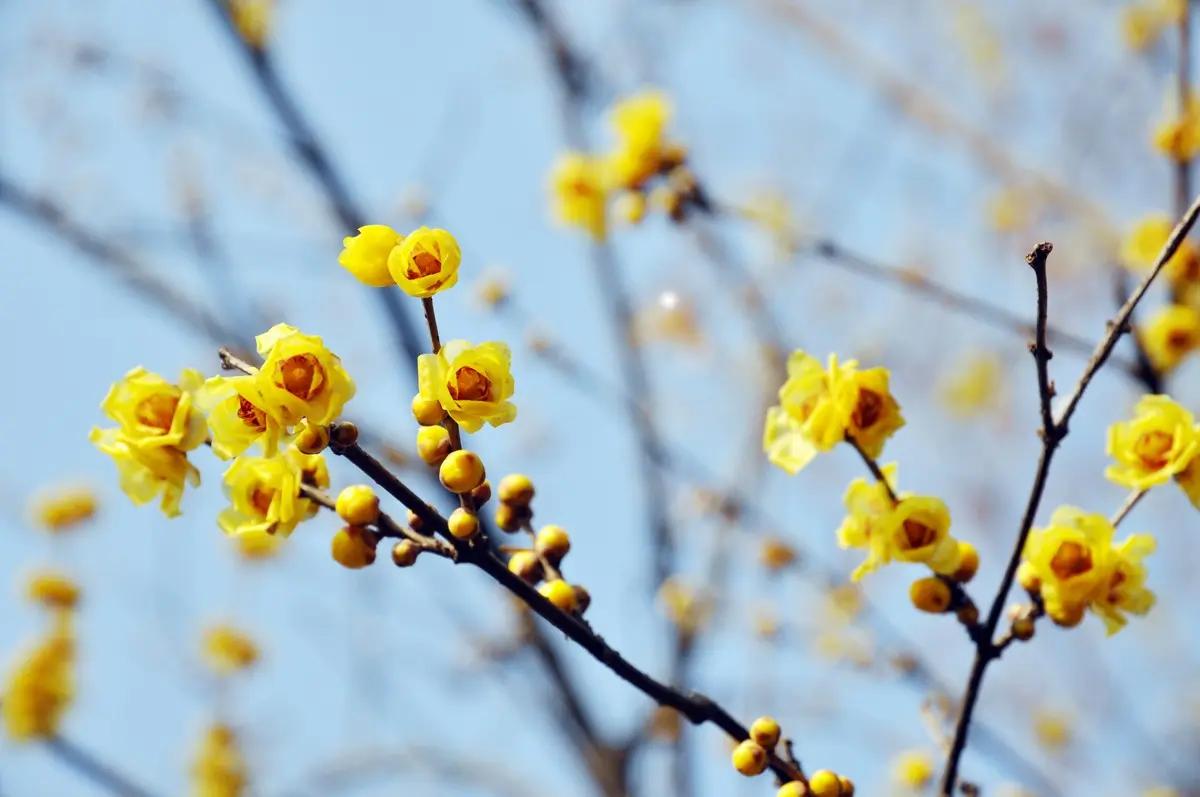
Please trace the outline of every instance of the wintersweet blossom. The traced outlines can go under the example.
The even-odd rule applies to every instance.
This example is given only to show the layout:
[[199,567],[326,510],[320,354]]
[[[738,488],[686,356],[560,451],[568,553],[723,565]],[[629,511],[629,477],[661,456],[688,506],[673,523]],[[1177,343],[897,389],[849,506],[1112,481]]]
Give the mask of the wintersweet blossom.
[[265,360],[256,376],[256,386],[265,404],[262,408],[284,426],[293,426],[303,419],[318,425],[328,424],[337,418],[344,406],[356,393],[355,383],[342,366],[340,359],[327,348],[320,337],[305,334],[282,322],[256,338],[258,352]]
[[458,271],[461,261],[461,250],[455,238],[445,230],[421,227],[408,235],[393,248],[388,256],[387,265],[394,282],[406,293],[417,298],[427,298],[454,286],[458,280]]
[[266,532],[287,538],[307,513],[307,501],[300,496],[301,475],[286,457],[265,458],[242,456],[235,460],[224,475],[225,490],[231,505],[219,513],[218,524],[228,536],[248,532]]
[[337,261],[357,279],[364,284],[373,287],[390,287],[396,283],[389,268],[389,255],[404,239],[397,231],[385,225],[367,225],[359,228],[358,235],[343,238],[343,249]]
[[466,432],[476,432],[487,422],[495,427],[515,420],[518,408],[509,400],[514,392],[515,382],[511,373],[511,353],[506,343],[488,342],[475,345],[463,340],[453,340],[443,345],[437,354],[423,354],[417,359],[420,398],[437,400],[451,417]]
[[56,735],[66,712],[75,696],[75,637],[69,616],[59,615],[52,630],[14,666],[3,689],[4,702],[0,708],[0,719],[9,738],[18,743],[37,739],[50,739]]
[[595,240],[602,240],[607,234],[607,202],[610,190],[604,164],[601,159],[579,152],[570,152],[561,155],[553,168],[550,179],[550,186],[553,215],[561,225],[578,227],[590,233]]
[[256,443],[260,443],[265,456],[275,456],[281,440],[287,433],[279,418],[266,411],[268,404],[260,391],[259,380],[252,376],[223,377],[215,376],[208,379],[197,393],[197,404],[207,412],[207,423],[211,431],[211,443],[214,453],[223,460],[231,459],[243,453]]
[[1162,395],[1148,395],[1142,397],[1136,406],[1134,419],[1115,423],[1108,430],[1107,454],[1115,460],[1104,472],[1109,480],[1134,489],[1144,489],[1165,483],[1185,469],[1200,452],[1200,436],[1191,413],[1168,396]]
[[186,483],[196,488],[200,483],[200,473],[188,460],[185,452],[173,446],[145,447],[130,443],[118,429],[105,429],[93,428],[88,439],[103,452],[111,456],[117,466],[120,489],[138,506],[161,497],[160,508],[169,518],[180,515],[180,505]]
[[1182,304],[1166,304],[1155,310],[1138,330],[1138,337],[1151,363],[1160,374],[1168,374],[1175,370],[1186,357],[1200,348],[1200,311],[1191,306]]

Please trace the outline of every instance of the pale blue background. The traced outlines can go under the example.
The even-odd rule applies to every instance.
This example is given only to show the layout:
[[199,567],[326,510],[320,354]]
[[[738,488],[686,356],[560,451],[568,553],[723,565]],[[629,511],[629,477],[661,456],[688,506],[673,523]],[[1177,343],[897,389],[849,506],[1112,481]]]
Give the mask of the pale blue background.
[[[257,795],[285,794],[351,754],[426,745],[522,780],[530,794],[587,794],[589,787],[568,746],[553,737],[537,665],[472,666],[471,649],[480,636],[502,640],[505,606],[481,574],[426,560],[413,570],[343,571],[328,560],[329,517],[299,528],[281,564],[239,570],[212,520],[222,504],[219,465],[198,453],[206,486],[187,495],[182,520],[131,506],[117,490],[112,465],[86,443],[107,385],[137,363],[171,376],[184,366],[216,371],[214,347],[115,285],[104,270],[0,208],[0,498],[0,578],[14,585],[0,606],[0,645],[14,652],[42,626],[40,615],[17,599],[20,574],[37,562],[68,568],[83,581],[81,694],[64,733],[159,796],[183,793],[189,752],[217,697],[195,660],[201,623],[228,615],[262,639],[265,662],[226,697],[245,734]],[[582,238],[549,225],[543,179],[563,141],[556,87],[533,37],[517,16],[486,0],[337,3],[289,0],[282,9],[274,46],[285,79],[375,221],[403,225],[397,201],[404,185],[420,180],[464,251],[463,286],[437,299],[443,336],[513,343],[520,421],[477,437],[493,476],[521,468],[538,481],[537,518],[566,525],[575,541],[567,573],[592,591],[591,623],[617,648],[654,674],[666,671],[669,629],[653,608],[633,439],[612,405],[566,385],[521,345],[521,329],[475,310],[468,288],[487,265],[506,266],[518,298],[569,351],[615,384],[619,373]],[[335,264],[342,234],[306,175],[294,167],[243,63],[201,1],[8,0],[0,5],[0,171],[23,185],[59,197],[86,227],[121,239],[164,279],[238,319],[250,306],[326,338],[360,384],[352,413],[408,441],[413,372],[398,372],[372,298]],[[920,262],[945,283],[1029,314],[1034,286],[1021,257],[1037,239],[1056,241],[1054,318],[1092,338],[1109,310],[1106,274],[1088,256],[1096,237],[1049,214],[1035,231],[1003,238],[986,233],[980,208],[1005,179],[957,143],[890,109],[864,61],[762,13],[776,2],[588,2],[560,3],[571,33],[599,62],[607,89],[663,84],[676,99],[676,131],[716,195],[734,201],[767,184],[787,195],[810,227],[896,266]],[[1037,454],[1033,370],[1022,341],[808,259],[767,267],[762,237],[730,224],[721,229],[739,259],[758,274],[792,344],[889,365],[909,424],[888,447],[905,487],[945,497],[958,535],[978,542],[986,561],[973,593],[986,608],[1014,534]],[[988,14],[1008,49],[1009,94],[985,97],[945,23],[955,3],[921,0],[908,9],[863,2],[809,3],[891,72],[919,85],[1029,166],[1055,176],[1120,224],[1166,202],[1169,173],[1145,145],[1147,122],[1158,113],[1165,59],[1132,62],[1117,45],[1115,3],[1064,3],[1060,16],[1036,3],[988,3]],[[1172,487],[1139,507],[1130,528],[1160,532],[1151,583],[1163,594],[1159,612],[1109,641],[1094,618],[1071,634],[1042,628],[1034,646],[1014,649],[990,673],[980,713],[1070,794],[1112,794],[1165,777],[1152,754],[1185,764],[1195,645],[1195,513]],[[808,768],[828,767],[856,778],[865,794],[887,793],[887,761],[906,747],[933,749],[918,713],[922,694],[882,675],[829,666],[811,653],[819,606],[811,580],[763,581],[749,531],[735,538],[727,605],[699,654],[697,684],[746,721],[768,711],[782,721]],[[686,235],[655,219],[616,240],[621,267],[642,306],[668,288],[696,301],[708,340],[702,354],[657,344],[646,349],[666,435],[729,479],[757,434],[752,338],[735,300]],[[792,480],[767,470],[761,498],[782,532],[840,574],[858,561],[833,545],[843,488],[862,466],[841,450]],[[1082,406],[1045,499],[1109,513],[1123,493],[1102,480],[1103,431],[1137,396],[1118,376],[1102,377]],[[1009,367],[1010,410],[1000,419],[954,423],[935,402],[936,375],[973,345],[998,349]],[[957,696],[969,659],[967,642],[949,619],[918,616],[907,604],[907,569],[871,578],[869,596],[923,649]],[[78,476],[100,487],[102,520],[73,538],[50,542],[23,524],[24,501],[38,486]],[[101,794],[38,747],[0,743],[0,794],[21,796]],[[648,710],[646,701],[576,650],[563,648],[604,731],[624,735]],[[235,286],[215,288],[187,243],[178,192],[185,173],[205,196]],[[773,794],[770,782],[737,777],[717,731],[695,731],[702,794]],[[1030,705],[1075,711],[1079,746],[1067,757],[1045,758],[1030,742]],[[337,794],[484,794],[420,770],[356,780]],[[694,516],[683,488],[674,491],[683,573],[700,579],[715,526]],[[146,111],[147,65],[166,73],[181,99],[173,122]],[[749,608],[772,601],[788,630],[775,649],[751,639]],[[655,747],[635,767],[642,794],[666,794],[667,756]],[[80,40],[102,45],[110,56],[97,71],[73,70],[64,51]],[[971,751],[963,771],[991,793],[1012,775]],[[1062,52],[1042,52],[1027,34],[1059,25],[1070,34]],[[1060,384],[1073,383],[1083,360],[1062,352],[1052,363]],[[1194,406],[1194,369],[1185,369],[1172,389]],[[358,479],[334,462],[335,485]]]

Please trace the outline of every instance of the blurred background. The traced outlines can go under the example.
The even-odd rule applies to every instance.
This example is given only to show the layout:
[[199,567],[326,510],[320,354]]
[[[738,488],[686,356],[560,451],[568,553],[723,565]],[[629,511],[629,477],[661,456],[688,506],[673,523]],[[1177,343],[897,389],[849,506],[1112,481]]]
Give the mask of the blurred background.
[[[836,450],[790,479],[761,454],[762,412],[779,387],[778,357],[795,348],[889,367],[907,421],[882,458],[900,463],[901,487],[945,499],[958,536],[978,546],[983,564],[969,591],[986,610],[1012,546],[1039,452],[1036,379],[1027,345],[1036,292],[1025,253],[1049,240],[1053,376],[1072,384],[1129,285],[1117,266],[1120,239],[1149,213],[1178,217],[1192,189],[1187,169],[1155,147],[1155,131],[1191,92],[1190,9],[1164,0],[908,0],[444,0],[425,2],[279,0],[266,20],[262,52],[238,34],[218,0],[0,0],[0,419],[0,580],[0,646],[15,662],[46,621],[19,596],[29,571],[51,565],[79,579],[79,692],[56,743],[0,742],[0,796],[192,793],[189,765],[205,728],[217,715],[238,728],[255,795],[773,795],[768,778],[744,779],[730,767],[728,740],[711,726],[683,727],[547,626],[530,624],[482,573],[430,557],[403,571],[386,561],[352,572],[330,561],[331,516],[305,523],[271,561],[244,562],[217,527],[222,463],[197,455],[204,479],[174,521],[121,495],[112,463],[86,440],[108,386],[137,364],[173,378],[186,366],[218,374],[217,347],[242,343],[281,320],[324,338],[359,384],[346,415],[371,430],[370,447],[431,502],[447,504],[414,450],[415,369],[402,332],[424,333],[419,303],[398,293],[400,316],[337,265],[342,238],[364,223],[445,227],[463,246],[461,285],[437,298],[443,339],[504,340],[513,347],[519,420],[471,439],[493,478],[520,470],[537,484],[536,519],[571,531],[570,577],[592,593],[591,626],[643,670],[717,699],[745,724],[763,713],[778,718],[806,769],[834,768],[871,796],[934,790],[923,769],[939,771],[973,650],[954,618],[918,614],[907,599],[914,568],[890,567],[849,586],[859,555],[836,548],[845,485],[865,473],[851,450]],[[989,672],[962,773],[990,794],[1200,794],[1196,513],[1180,490],[1161,490],[1139,505],[1125,526],[1159,537],[1149,568],[1160,605],[1111,639],[1095,617],[1067,632],[1045,623]],[[671,138],[687,146],[691,170],[719,211],[615,225],[605,246],[553,222],[547,179],[563,151],[608,146],[607,106],[647,86],[672,98]],[[1062,503],[1110,514],[1125,492],[1104,480],[1105,432],[1155,382],[1127,339],[1083,402],[1054,468],[1039,521]],[[229,621],[258,642],[261,662],[229,683],[212,678],[199,660],[202,628]],[[72,534],[42,534],[29,507],[39,492],[76,483],[95,490],[97,514]],[[1197,369],[1185,360],[1158,387],[1195,407]],[[651,437],[631,423],[631,401],[651,407]],[[334,490],[362,479],[343,462],[331,461]],[[627,378],[638,360],[649,376],[647,390]],[[1156,287],[1143,314],[1170,300]]]

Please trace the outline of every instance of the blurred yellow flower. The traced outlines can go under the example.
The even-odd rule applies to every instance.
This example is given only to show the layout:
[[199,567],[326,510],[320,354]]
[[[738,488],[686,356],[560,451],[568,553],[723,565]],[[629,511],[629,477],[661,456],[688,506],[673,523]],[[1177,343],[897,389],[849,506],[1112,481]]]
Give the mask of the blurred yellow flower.
[[1165,29],[1179,24],[1186,12],[1186,0],[1135,0],[1122,7],[1120,23],[1122,37],[1127,47],[1136,52],[1147,50],[1158,41]]
[[1156,604],[1156,594],[1145,586],[1147,571],[1141,561],[1156,550],[1156,540],[1148,534],[1134,534],[1112,548],[1111,556],[1106,568],[1107,587],[1099,591],[1090,604],[1091,609],[1105,622],[1107,634],[1111,636],[1127,624],[1126,612],[1144,617]]
[[192,794],[196,797],[242,797],[248,790],[248,770],[239,748],[235,732],[228,726],[218,723],[209,728],[203,736],[195,757],[192,770],[193,780]]
[[1116,461],[1106,469],[1105,474],[1110,481],[1135,489],[1144,489],[1165,483],[1186,468],[1200,451],[1200,432],[1196,429],[1193,415],[1167,395],[1145,395],[1138,401],[1133,420],[1114,423],[1108,430],[1107,453]]
[[511,353],[506,343],[488,342],[475,345],[463,340],[454,340],[445,344],[437,354],[423,354],[417,359],[420,398],[437,400],[464,431],[471,433],[478,431],[486,421],[494,427],[513,421],[517,414],[517,408],[510,400],[516,387],[511,372]]
[[41,571],[31,574],[26,585],[26,594],[30,600],[50,609],[69,610],[76,607],[80,598],[80,588],[74,580],[60,573],[49,571]]
[[663,582],[658,593],[658,600],[667,618],[685,633],[694,634],[702,630],[710,615],[711,603],[677,577],[671,577]]
[[13,741],[24,742],[36,739],[49,739],[56,735],[66,712],[75,696],[75,638],[68,619],[60,615],[52,631],[22,659],[11,672],[3,690],[4,699],[0,711],[5,732]]
[[1165,156],[1177,162],[1186,162],[1195,158],[1200,151],[1200,106],[1195,96],[1191,96],[1182,110],[1177,108],[1168,111],[1168,115],[1156,126],[1152,139],[1154,147]]
[[259,648],[251,636],[229,625],[217,625],[205,629],[203,636],[203,657],[208,666],[218,675],[226,675],[248,669],[256,663],[259,657]]
[[[1146,216],[1139,220],[1121,243],[1120,258],[1125,267],[1132,270],[1146,270],[1151,268],[1166,245],[1175,225],[1173,220],[1165,214],[1157,213]],[[1200,252],[1190,240],[1184,239],[1167,264],[1163,273],[1172,285],[1182,285],[1200,279]]]
[[932,756],[924,751],[907,751],[900,754],[893,760],[892,769],[892,776],[897,785],[914,790],[924,789],[932,780],[934,772],[934,764]]
[[248,46],[258,51],[264,50],[271,31],[275,7],[275,0],[225,0],[230,19],[237,33]]
[[405,293],[417,298],[428,298],[457,284],[459,267],[461,262],[461,250],[455,238],[445,230],[428,228],[423,226],[411,233],[392,249],[387,261],[387,265],[393,279]]
[[196,395],[197,405],[207,413],[207,422],[211,432],[211,448],[220,459],[227,460],[240,455],[256,443],[261,443],[264,455],[270,457],[277,453],[280,439],[287,434],[279,419],[266,411],[267,403],[259,389],[259,380],[252,376],[223,377],[215,376],[208,379]]
[[1044,748],[1052,752],[1057,752],[1065,749],[1071,743],[1073,732],[1073,719],[1069,714],[1039,708],[1034,710],[1034,734],[1039,744]]
[[117,428],[104,429],[93,428],[88,439],[103,452],[113,457],[118,470],[120,488],[137,506],[147,503],[161,495],[160,508],[169,517],[178,516],[180,503],[187,482],[195,487],[200,485],[200,473],[188,460],[185,452],[173,446],[147,447],[129,443]]
[[1200,311],[1190,306],[1177,304],[1168,304],[1158,308],[1139,330],[1139,339],[1151,363],[1160,374],[1169,374],[1190,354],[1200,347]]
[[610,156],[610,166],[614,182],[624,188],[637,189],[660,171],[661,154],[665,144],[665,132],[671,116],[671,107],[665,94],[656,90],[646,90],[620,100],[610,109],[609,120],[615,133],[616,145]]
[[607,234],[607,202],[609,191],[608,181],[603,163],[597,158],[579,152],[571,152],[560,156],[553,169],[550,183],[553,213],[559,223],[569,226],[576,226],[590,233],[595,240],[602,240]]
[[764,429],[763,446],[769,461],[791,475],[795,475],[821,451],[830,451],[843,437],[836,423],[837,409],[832,400],[830,375],[838,370],[836,355],[830,355],[829,373],[824,369],[816,358],[799,349],[789,356],[787,363],[787,379],[778,392],[780,404],[768,409]]
[[282,544],[282,538],[266,531],[246,531],[233,536],[232,541],[239,556],[243,560],[249,562],[264,561],[275,557],[278,553]]
[[30,502],[30,515],[33,523],[39,527],[52,533],[58,533],[72,529],[94,517],[97,509],[97,497],[93,489],[85,485],[56,485],[40,491]]
[[972,355],[946,371],[940,380],[939,390],[943,403],[956,416],[965,418],[994,408],[1002,391],[1003,364],[996,356],[988,352],[981,352]]
[[139,366],[129,371],[122,380],[112,385],[101,406],[106,415],[117,423],[123,440],[129,444],[141,447],[173,447],[185,452],[194,449],[205,441],[207,432],[203,415],[194,405],[194,392],[203,383],[203,376],[197,371],[188,368],[183,371],[178,385],[169,383],[162,377]]
[[265,404],[264,409],[284,426],[294,426],[303,418],[316,425],[325,425],[336,419],[345,405],[355,394],[355,383],[341,365],[340,359],[327,348],[320,337],[307,335],[286,324],[278,324],[256,339],[258,351],[265,361],[255,378],[259,392]]
[[1177,482],[1184,491],[1194,507],[1200,509],[1200,457],[1194,457],[1186,468],[1175,476]]
[[[856,581],[886,562],[886,538],[879,532],[882,522],[893,508],[893,502],[884,484],[871,479],[857,478],[850,483],[844,496],[844,503],[848,514],[836,532],[839,547],[867,550],[868,558],[852,573],[852,579]],[[898,475],[898,464],[891,463],[880,468],[887,482],[895,491]],[[899,498],[908,494],[898,494]]]
[[300,474],[285,457],[265,458],[242,456],[235,460],[224,475],[225,490],[232,504],[218,514],[218,524],[228,536],[248,532],[265,532],[285,537],[289,536],[299,522],[305,518],[307,507],[299,496]]
[[1024,229],[1030,223],[1030,196],[1027,192],[1015,187],[1004,187],[989,197],[986,208],[986,216],[989,228],[998,233],[1011,233]]
[[339,256],[338,263],[364,284],[374,287],[390,287],[396,283],[389,268],[389,255],[404,239],[397,231],[385,225],[368,225],[359,228],[358,235],[346,237],[343,242],[343,250]]

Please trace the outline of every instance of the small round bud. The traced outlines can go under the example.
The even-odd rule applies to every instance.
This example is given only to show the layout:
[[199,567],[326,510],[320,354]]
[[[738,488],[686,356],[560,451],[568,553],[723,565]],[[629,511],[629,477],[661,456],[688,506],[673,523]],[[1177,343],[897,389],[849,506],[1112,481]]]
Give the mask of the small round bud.
[[647,207],[647,197],[642,191],[625,191],[618,195],[614,202],[613,209],[615,216],[626,223],[633,225],[639,224],[644,219]]
[[575,613],[580,616],[584,615],[591,604],[591,596],[587,589],[581,585],[573,585],[572,589],[574,590],[576,604],[575,609]]
[[354,485],[344,488],[339,494],[335,503],[335,510],[342,520],[352,526],[364,526],[372,524],[378,521],[380,513],[380,504],[379,499],[372,487],[365,485]]
[[836,774],[828,770],[818,770],[809,777],[809,788],[813,797],[841,797],[841,782]]
[[972,580],[978,571],[979,563],[979,557],[977,549],[971,544],[960,540],[958,546],[961,562],[958,568],[950,577],[957,582],[966,583]]
[[552,564],[557,565],[570,550],[570,539],[565,529],[556,525],[545,525],[538,531],[535,540],[535,550],[539,555],[543,556]]
[[298,431],[294,441],[296,447],[302,454],[313,455],[322,453],[330,442],[330,431],[328,426],[312,425],[305,421]]
[[468,540],[479,534],[480,528],[478,517],[464,508],[460,507],[454,510],[449,517],[447,523],[451,535],[460,540]]
[[531,551],[516,551],[510,558],[508,564],[508,570],[530,584],[536,584],[542,579],[542,568],[541,563],[536,554]]
[[732,753],[732,762],[735,769],[744,776],[757,776],[766,770],[769,760],[767,752],[764,748],[752,740],[748,739],[739,743]]
[[1017,578],[1018,582],[1027,592],[1036,593],[1040,592],[1041,583],[1034,567],[1030,562],[1022,562],[1019,566],[1017,572]]
[[414,566],[420,552],[420,548],[415,543],[410,540],[401,540],[394,545],[391,553],[393,563],[398,567],[404,568]]
[[423,398],[418,394],[412,400],[411,409],[415,420],[422,426],[433,426],[441,423],[446,418],[446,411],[436,399]]
[[910,587],[910,599],[912,603],[918,610],[929,613],[942,613],[948,611],[951,601],[951,592],[949,586],[937,577],[927,577],[916,580]]
[[471,491],[470,496],[476,508],[484,506],[492,497],[492,488],[490,482],[486,479],[477,487]]
[[979,620],[979,610],[973,602],[969,601],[956,610],[956,616],[959,622],[966,626],[971,626],[977,624]]
[[528,508],[520,508],[508,503],[502,503],[496,507],[494,517],[495,523],[500,529],[511,533],[519,531],[531,518],[531,514]]
[[359,437],[359,431],[355,424],[348,422],[340,422],[333,425],[330,430],[331,438],[330,443],[340,449],[344,449],[356,444]]
[[428,533],[425,527],[424,521],[414,512],[411,510],[407,510],[406,519],[406,523],[411,530],[417,533],[424,534]]
[[841,788],[840,797],[854,797],[855,787],[853,781],[848,778],[838,775]]
[[1021,641],[1028,641],[1034,636],[1035,630],[1035,621],[1031,616],[1023,615],[1013,619],[1012,625],[1012,632],[1014,637]]
[[561,579],[554,579],[543,584],[539,589],[539,593],[563,612],[572,613],[576,607],[576,598],[574,589]]
[[484,481],[485,475],[484,464],[477,454],[466,450],[458,450],[450,453],[441,464],[439,472],[439,478],[442,484],[450,491],[457,494],[467,493],[479,486]]
[[750,728],[750,738],[766,750],[771,750],[775,748],[779,741],[781,733],[781,729],[777,721],[767,715],[754,720]]
[[1085,606],[1082,604],[1064,604],[1066,605],[1047,606],[1046,609],[1047,614],[1054,623],[1060,627],[1069,628],[1078,625],[1083,619],[1085,612]]
[[498,493],[500,501],[516,508],[528,507],[535,495],[535,488],[529,477],[521,474],[511,474],[504,477],[499,484]]
[[809,792],[808,788],[802,781],[792,781],[781,786],[777,792],[776,797],[809,797]]
[[761,545],[759,552],[759,559],[764,568],[771,572],[778,572],[795,563],[797,559],[797,554],[793,546],[781,539],[772,537],[764,540]]
[[681,165],[686,161],[688,152],[685,145],[678,143],[667,143],[662,148],[659,155],[659,170],[664,173],[672,171]]
[[419,429],[417,436],[417,450],[420,457],[426,464],[432,467],[437,467],[444,461],[451,452],[452,447],[448,431],[440,426],[424,426]]
[[354,526],[347,526],[339,530],[332,539],[331,550],[333,559],[343,566],[350,569],[359,569],[374,563],[376,556],[375,544],[376,540],[374,534],[367,529]]

